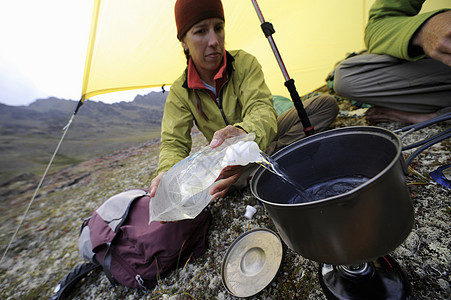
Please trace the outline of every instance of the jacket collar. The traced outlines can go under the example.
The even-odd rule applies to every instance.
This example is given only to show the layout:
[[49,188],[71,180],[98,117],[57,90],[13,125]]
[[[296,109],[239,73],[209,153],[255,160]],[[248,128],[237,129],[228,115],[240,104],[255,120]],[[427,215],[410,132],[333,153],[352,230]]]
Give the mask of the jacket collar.
[[[231,74],[233,70],[233,66],[234,58],[229,52],[225,51],[225,55],[221,65],[218,72],[214,78],[216,82],[216,90],[218,91],[224,85],[228,78]],[[186,80],[182,86],[187,89],[206,89],[205,85],[203,84],[197,71],[190,57],[188,65],[185,71],[186,76]]]

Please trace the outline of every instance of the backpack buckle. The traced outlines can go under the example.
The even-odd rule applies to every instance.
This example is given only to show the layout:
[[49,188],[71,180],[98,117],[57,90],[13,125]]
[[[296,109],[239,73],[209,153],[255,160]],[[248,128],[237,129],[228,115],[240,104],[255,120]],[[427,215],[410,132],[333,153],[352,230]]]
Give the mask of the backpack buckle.
[[138,273],[135,277],[135,279],[138,283],[141,288],[146,291],[147,291],[147,287],[144,285],[144,281],[140,275]]

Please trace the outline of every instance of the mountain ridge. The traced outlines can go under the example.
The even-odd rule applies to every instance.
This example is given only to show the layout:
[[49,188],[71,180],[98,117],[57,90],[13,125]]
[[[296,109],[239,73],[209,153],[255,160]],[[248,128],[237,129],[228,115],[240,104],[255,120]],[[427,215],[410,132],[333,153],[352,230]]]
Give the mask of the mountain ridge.
[[[153,92],[145,95],[139,95],[131,102],[124,101],[111,104],[86,100],[79,109],[63,142],[55,160],[55,167],[66,167],[74,163],[80,162],[153,139],[158,138],[160,134],[160,126],[167,93]],[[45,99],[38,99],[27,106],[11,106],[0,103],[0,166],[0,184],[13,178],[23,173],[41,173],[49,161],[63,132],[63,128],[67,125],[77,106],[78,101],[50,97]]]

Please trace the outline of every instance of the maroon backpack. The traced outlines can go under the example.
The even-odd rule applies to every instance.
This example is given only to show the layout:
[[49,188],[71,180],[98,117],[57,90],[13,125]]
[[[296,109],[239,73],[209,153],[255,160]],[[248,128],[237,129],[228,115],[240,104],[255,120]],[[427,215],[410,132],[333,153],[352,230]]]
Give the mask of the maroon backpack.
[[157,284],[157,280],[167,274],[178,266],[182,266],[191,258],[196,258],[202,255],[207,247],[207,233],[211,220],[211,213],[206,209],[194,219],[166,223],[154,222],[149,223],[149,203],[151,206],[151,199],[148,195],[148,191],[141,189],[134,189],[116,195],[110,198],[94,211],[88,219],[83,223],[79,239],[79,248],[80,254],[91,262],[75,267],[59,284],[52,299],[62,299],[78,281],[90,271],[101,266],[112,284],[121,284],[133,288],[152,288]]

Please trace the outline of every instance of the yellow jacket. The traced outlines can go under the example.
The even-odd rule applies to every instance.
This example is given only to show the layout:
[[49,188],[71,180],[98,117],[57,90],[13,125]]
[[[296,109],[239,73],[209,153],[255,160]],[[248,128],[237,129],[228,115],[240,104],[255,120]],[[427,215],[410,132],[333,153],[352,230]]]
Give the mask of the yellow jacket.
[[[161,148],[157,173],[168,170],[175,164],[189,155],[192,143],[190,133],[194,123],[210,143],[215,131],[231,125],[240,127],[249,133],[254,132],[256,136],[256,142],[263,151],[276,136],[277,130],[277,115],[272,103],[272,95],[264,80],[264,76],[260,65],[255,57],[241,50],[227,52],[227,59],[228,79],[218,93],[223,103],[218,105],[205,90],[193,90],[186,87],[186,72],[173,83],[166,101],[162,122],[161,135]],[[202,109],[208,120],[201,115],[196,108],[196,92],[202,104]]]

